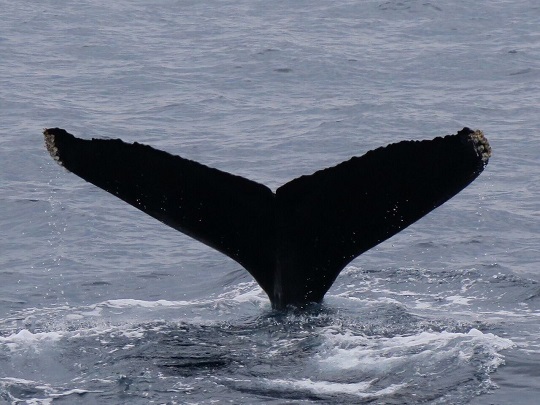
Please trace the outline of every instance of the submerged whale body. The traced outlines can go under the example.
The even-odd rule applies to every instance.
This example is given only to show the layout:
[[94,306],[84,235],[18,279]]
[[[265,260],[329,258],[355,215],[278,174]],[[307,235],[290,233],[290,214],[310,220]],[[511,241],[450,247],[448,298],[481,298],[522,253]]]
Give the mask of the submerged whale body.
[[290,305],[300,306],[320,302],[340,272],[351,260],[402,230],[455,195],[470,183],[482,172],[491,154],[490,146],[482,132],[465,128],[456,134],[423,141],[405,141],[379,148],[335,166],[290,181],[273,192],[264,185],[137,143],[129,144],[117,139],[79,139],[59,128],[44,130],[46,146],[52,157],[70,171],[168,225],[196,239],[234,259],[252,275],[269,297],[274,308],[280,309]]

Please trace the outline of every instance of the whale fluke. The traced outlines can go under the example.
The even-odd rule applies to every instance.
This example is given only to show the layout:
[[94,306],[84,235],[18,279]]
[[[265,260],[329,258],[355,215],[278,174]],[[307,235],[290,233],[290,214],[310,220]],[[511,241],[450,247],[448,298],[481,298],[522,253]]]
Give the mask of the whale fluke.
[[166,224],[200,241],[234,259],[252,275],[269,297],[274,308],[280,309],[290,305],[301,306],[313,302],[320,302],[342,269],[356,257],[399,232],[451,198],[474,180],[483,170],[491,155],[489,143],[481,131],[465,128],[456,134],[423,141],[404,141],[379,148],[332,167],[293,180],[278,188],[275,193],[263,185],[139,143],[128,144],[118,139],[79,139],[60,128],[44,129],[46,146],[52,157],[68,170]]

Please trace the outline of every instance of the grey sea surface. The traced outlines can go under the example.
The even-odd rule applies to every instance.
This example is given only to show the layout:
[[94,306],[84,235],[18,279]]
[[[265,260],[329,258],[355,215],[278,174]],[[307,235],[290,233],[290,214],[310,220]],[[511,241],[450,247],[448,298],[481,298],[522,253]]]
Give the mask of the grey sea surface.
[[[308,1],[208,1],[0,1],[0,404],[209,404],[214,403],[293,404],[537,404],[540,391],[540,4],[536,1]],[[425,139],[456,132],[465,126],[483,129],[494,151],[485,172],[466,190],[396,236],[356,259],[342,273],[320,307],[289,313],[274,313],[265,294],[238,264],[215,251],[167,227],[62,169],[46,154],[41,133],[44,128],[59,126],[80,137],[109,137],[144,143],[276,188],[294,178],[333,165],[374,148],[405,139]]]

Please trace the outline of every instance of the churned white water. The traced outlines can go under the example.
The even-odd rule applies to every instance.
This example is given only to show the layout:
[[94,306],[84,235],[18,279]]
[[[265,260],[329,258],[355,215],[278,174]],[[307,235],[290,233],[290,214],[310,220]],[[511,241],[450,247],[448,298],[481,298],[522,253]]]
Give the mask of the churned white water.
[[[278,1],[164,1],[0,2],[0,191],[0,404],[104,403],[111,404],[310,403],[451,404],[536,404],[540,386],[540,137],[540,5],[535,1]],[[456,132],[465,126],[484,130],[494,154],[483,174],[466,190],[406,230],[355,260],[341,273],[322,306],[306,312],[283,314],[272,312],[267,297],[246,272],[232,260],[163,225],[62,169],[50,159],[43,145],[42,128],[59,126],[80,137],[108,137],[141,142],[262,183],[274,189],[294,178],[340,162],[374,148],[405,139],[424,139]]]

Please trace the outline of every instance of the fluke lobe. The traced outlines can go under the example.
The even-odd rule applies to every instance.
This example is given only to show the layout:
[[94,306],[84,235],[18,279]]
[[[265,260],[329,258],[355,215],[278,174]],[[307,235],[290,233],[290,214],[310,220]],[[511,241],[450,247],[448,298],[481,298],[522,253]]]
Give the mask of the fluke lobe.
[[481,131],[464,128],[456,134],[423,141],[404,141],[379,148],[332,167],[293,180],[278,188],[275,193],[263,185],[139,143],[128,144],[118,139],[80,139],[59,128],[44,130],[46,147],[54,159],[68,170],[166,224],[225,254],[240,264],[253,276],[269,297],[274,308],[281,309],[289,305],[300,306],[320,302],[340,272],[351,260],[407,227],[455,195],[473,181],[484,169],[491,154],[489,143]]

